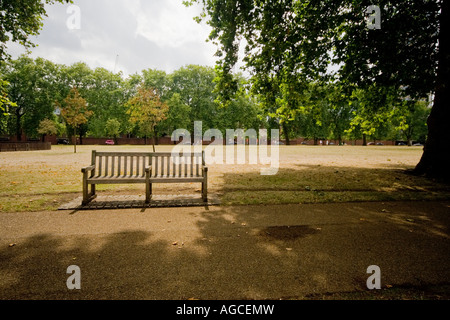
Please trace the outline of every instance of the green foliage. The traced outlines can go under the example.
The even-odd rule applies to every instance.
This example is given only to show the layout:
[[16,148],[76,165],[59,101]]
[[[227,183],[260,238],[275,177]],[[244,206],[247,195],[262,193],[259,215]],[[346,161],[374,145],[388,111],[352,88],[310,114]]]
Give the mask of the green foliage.
[[45,120],[40,121],[39,126],[37,132],[42,135],[44,136],[47,135],[56,135],[58,132],[58,127],[56,123],[52,120],[48,119],[43,119]]
[[115,118],[109,118],[106,123],[105,127],[105,131],[107,136],[113,136],[111,137],[116,138],[120,135],[121,131],[121,125],[119,121]]
[[[227,105],[237,90],[232,71],[238,60],[238,54],[242,40],[245,40],[244,59],[245,66],[251,75],[252,91],[257,95],[269,123],[275,123],[282,126],[286,138],[299,133],[307,137],[325,136],[341,140],[345,136],[355,138],[364,135],[376,139],[394,136],[393,131],[404,130],[399,123],[406,124],[407,114],[413,117],[415,109],[402,107],[406,99],[419,100],[425,98],[438,87],[436,72],[438,63],[438,41],[442,28],[438,27],[445,1],[370,1],[336,0],[310,1],[191,0],[183,3],[188,6],[200,2],[204,9],[196,21],[206,21],[213,28],[208,39],[218,46],[217,81],[220,103]],[[381,10],[381,29],[369,30],[366,23],[367,18],[366,9],[371,5],[378,5]],[[322,89],[311,94],[310,83],[315,83]]]
[[77,128],[79,130],[81,138],[83,130],[83,125],[87,123],[89,118],[93,115],[92,111],[88,109],[87,101],[81,96],[76,87],[73,87],[70,91],[68,95],[63,102],[61,111],[61,115],[69,126],[74,130],[75,141],[74,148],[74,152],[76,153],[76,138]]
[[3,64],[0,70],[3,79],[9,82],[8,95],[9,100],[15,102],[15,107],[10,108],[8,120],[8,127],[10,131],[15,133],[20,140],[23,130],[29,136],[33,137],[37,135],[37,129],[41,120],[51,117],[54,110],[55,99],[58,95],[60,66],[55,64],[50,61],[40,58],[34,60],[26,56],[22,56],[17,59]]
[[69,0],[46,0],[42,1],[30,0],[7,1],[0,1],[0,13],[1,17],[0,22],[0,61],[10,57],[6,52],[6,45],[8,41],[17,42],[26,48],[35,47],[34,43],[31,41],[30,36],[37,36],[43,25],[42,19],[46,15],[45,4],[64,3],[73,3]]
[[[146,88],[144,83],[138,89],[138,93],[126,103],[128,110],[125,112],[130,115],[129,121],[133,124],[137,125],[140,133],[144,136],[156,136],[155,132],[155,128],[158,123],[167,118],[167,114],[169,110],[169,106],[161,100],[157,90],[152,88]],[[153,140],[153,151],[155,151],[155,139]]]

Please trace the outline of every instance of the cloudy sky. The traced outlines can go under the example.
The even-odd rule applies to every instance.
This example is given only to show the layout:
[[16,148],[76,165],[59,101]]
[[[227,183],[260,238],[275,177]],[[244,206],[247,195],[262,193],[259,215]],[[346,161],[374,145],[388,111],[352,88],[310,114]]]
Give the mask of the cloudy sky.
[[[32,49],[31,57],[42,57],[54,62],[68,65],[80,61],[86,62],[91,68],[102,67],[112,71],[122,71],[125,76],[150,68],[171,72],[187,64],[196,64],[210,66],[214,66],[216,58],[214,54],[216,49],[214,45],[205,41],[210,33],[210,28],[203,21],[200,25],[192,19],[201,11],[200,6],[186,7],[182,4],[182,0],[74,0],[74,4],[79,8],[78,21],[76,11],[71,11],[68,4],[56,4],[46,7],[48,16],[44,21],[44,26],[38,37],[33,38],[33,42],[39,46]],[[25,51],[18,45],[10,43],[8,51],[14,58]]]

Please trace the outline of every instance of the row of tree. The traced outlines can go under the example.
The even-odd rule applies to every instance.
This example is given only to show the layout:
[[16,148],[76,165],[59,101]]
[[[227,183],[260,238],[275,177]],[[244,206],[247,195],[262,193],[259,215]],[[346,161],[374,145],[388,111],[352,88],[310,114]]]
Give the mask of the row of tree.
[[398,99],[399,94],[392,94],[392,99],[385,101],[386,105],[372,113],[371,102],[378,87],[369,91],[355,90],[348,94],[344,88],[335,83],[304,82],[302,86],[291,87],[286,83],[270,83],[271,90],[259,90],[257,86],[262,83],[251,83],[241,75],[232,75],[236,87],[226,105],[220,103],[220,92],[217,87],[218,72],[213,68],[195,65],[185,66],[169,74],[160,70],[148,69],[125,78],[121,73],[114,73],[102,68],[92,69],[82,62],[66,66],[40,58],[33,59],[27,56],[3,63],[0,67],[0,76],[2,80],[2,89],[10,101],[3,104],[7,107],[0,116],[1,135],[15,135],[19,141],[24,133],[29,137],[37,137],[49,134],[61,136],[79,134],[81,142],[83,136],[115,138],[121,136],[156,137],[170,135],[175,129],[184,128],[193,131],[194,121],[202,121],[202,131],[213,128],[221,130],[224,135],[227,128],[235,129],[281,128],[281,133],[288,143],[290,139],[302,136],[307,139],[330,139],[340,141],[358,139],[399,139],[424,141],[426,134],[426,120],[429,110],[427,101],[416,101],[406,98]]

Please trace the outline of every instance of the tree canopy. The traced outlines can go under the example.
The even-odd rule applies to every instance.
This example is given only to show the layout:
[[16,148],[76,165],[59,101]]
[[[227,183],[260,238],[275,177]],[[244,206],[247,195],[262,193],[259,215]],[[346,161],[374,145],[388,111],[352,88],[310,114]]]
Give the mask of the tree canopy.
[[31,41],[30,36],[34,36],[38,35],[43,25],[43,19],[46,15],[45,4],[64,3],[72,3],[72,0],[46,0],[42,1],[30,0],[5,0],[0,2],[0,61],[1,61],[10,57],[6,51],[7,49],[6,44],[8,41],[17,42],[28,49],[36,45]]
[[[218,45],[217,51],[219,76],[218,86],[222,93],[222,99],[228,100],[236,88],[231,72],[238,60],[240,46],[244,46],[244,63],[252,77],[253,89],[264,97],[267,108],[273,108],[288,119],[292,110],[297,110],[301,107],[295,97],[310,81],[329,82],[338,82],[349,96],[355,90],[361,90],[373,99],[364,104],[364,114],[380,117],[393,100],[410,99],[424,99],[432,93],[436,97],[428,122],[428,137],[423,156],[416,169],[416,173],[426,173],[431,176],[441,176],[450,177],[450,170],[446,164],[450,161],[449,130],[444,128],[450,119],[448,87],[449,83],[449,0],[356,1],[350,0],[301,1],[297,0],[266,1],[240,0],[191,0],[184,4],[200,3],[204,10],[197,20],[205,19],[212,29],[209,39]],[[369,28],[367,24],[369,9],[374,6],[380,9],[380,28]]]

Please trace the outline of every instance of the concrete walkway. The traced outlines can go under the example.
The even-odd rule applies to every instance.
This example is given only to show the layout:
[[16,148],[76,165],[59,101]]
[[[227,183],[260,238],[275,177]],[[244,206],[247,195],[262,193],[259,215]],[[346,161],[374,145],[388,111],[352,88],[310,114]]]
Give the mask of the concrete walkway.
[[[372,265],[380,266],[382,288],[409,285],[450,284],[450,202],[375,202],[370,203],[356,203],[262,206],[153,208],[139,209],[64,211],[0,214],[0,299],[267,299],[300,298],[312,295],[342,292],[367,291],[367,268]],[[71,275],[66,273],[70,265],[79,266],[81,289],[68,290],[66,282]]]

